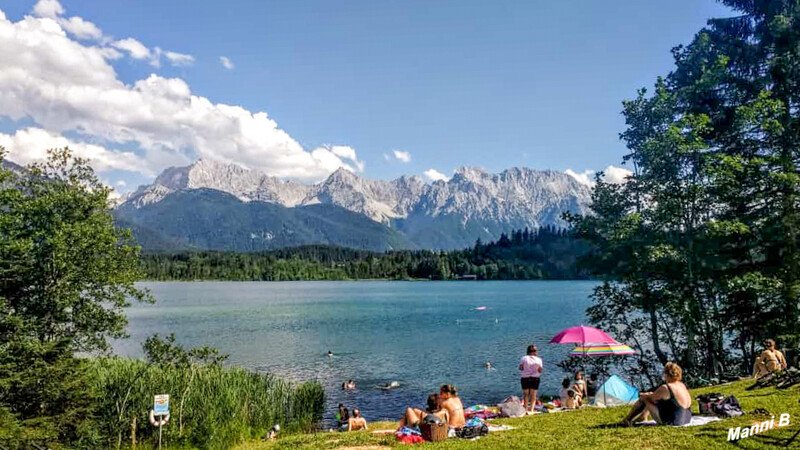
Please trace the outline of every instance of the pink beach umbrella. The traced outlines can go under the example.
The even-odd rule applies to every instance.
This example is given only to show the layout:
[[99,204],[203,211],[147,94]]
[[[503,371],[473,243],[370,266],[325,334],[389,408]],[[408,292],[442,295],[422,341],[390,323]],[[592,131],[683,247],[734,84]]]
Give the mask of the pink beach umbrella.
[[550,343],[563,344],[585,344],[589,343],[596,344],[601,344],[605,343],[610,344],[618,342],[612,338],[600,329],[580,325],[582,326],[568,328],[561,331],[554,337],[551,339]]
[[[551,339],[550,343],[561,344],[578,344],[583,346],[587,344],[617,344],[617,341],[601,330],[596,328],[581,325],[581,326],[564,329]],[[584,373],[585,371],[585,359],[586,355],[584,355],[583,364]]]

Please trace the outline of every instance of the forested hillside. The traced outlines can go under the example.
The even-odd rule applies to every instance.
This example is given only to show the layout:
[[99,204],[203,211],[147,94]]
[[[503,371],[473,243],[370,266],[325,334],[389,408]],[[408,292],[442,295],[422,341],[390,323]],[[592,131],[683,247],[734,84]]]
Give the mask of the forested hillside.
[[148,279],[155,280],[330,280],[353,279],[417,279],[448,280],[464,278],[487,280],[532,279],[566,279],[585,278],[586,274],[576,266],[577,258],[587,252],[588,246],[585,242],[574,238],[566,231],[547,227],[534,232],[524,229],[501,235],[499,240],[485,244],[479,241],[470,249],[446,252],[428,251],[395,251],[383,253],[320,245],[311,245],[271,251],[247,253],[219,252],[187,252],[172,254],[151,254],[142,256],[142,265]]

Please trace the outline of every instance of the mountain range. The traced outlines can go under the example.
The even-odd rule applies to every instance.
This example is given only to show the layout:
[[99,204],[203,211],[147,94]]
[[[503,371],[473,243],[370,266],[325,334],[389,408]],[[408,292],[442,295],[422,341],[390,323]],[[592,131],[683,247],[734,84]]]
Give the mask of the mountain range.
[[339,169],[321,182],[311,185],[281,179],[235,165],[202,159],[188,166],[168,168],[152,184],[140,187],[123,198],[114,213],[119,223],[131,228],[146,251],[167,251],[187,249],[250,251],[313,243],[320,243],[376,250],[408,248],[451,249],[472,246],[477,239],[489,241],[512,229],[535,228],[546,225],[565,226],[561,216],[565,212],[586,213],[590,198],[590,188],[562,172],[514,167],[494,175],[478,168],[459,168],[450,179],[427,183],[418,176],[404,176],[390,181],[366,179],[348,170]]

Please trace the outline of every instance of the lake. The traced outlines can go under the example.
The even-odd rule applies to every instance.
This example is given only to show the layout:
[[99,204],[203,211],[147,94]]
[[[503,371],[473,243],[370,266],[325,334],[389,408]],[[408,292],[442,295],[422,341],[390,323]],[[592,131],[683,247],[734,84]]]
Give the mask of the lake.
[[[295,380],[317,379],[324,385],[328,400],[326,419],[331,418],[338,403],[360,408],[367,420],[399,419],[406,405],[424,406],[425,397],[446,382],[457,386],[466,406],[476,403],[495,404],[510,395],[521,396],[517,365],[528,344],[538,344],[545,366],[541,389],[546,393],[557,393],[564,375],[554,364],[565,358],[572,346],[547,344],[551,337],[563,328],[583,324],[590,293],[597,283],[592,281],[405,282],[401,281],[343,281],[339,282],[147,282],[139,285],[149,289],[157,300],[155,305],[136,304],[128,309],[130,339],[114,342],[116,353],[127,356],[141,356],[141,343],[149,335],[175,333],[178,341],[186,346],[212,345],[231,355],[228,363],[262,372],[270,372]],[[341,391],[341,382],[354,378],[358,390]],[[385,392],[375,387],[396,380],[401,387]],[[488,360],[494,369],[483,367]]]

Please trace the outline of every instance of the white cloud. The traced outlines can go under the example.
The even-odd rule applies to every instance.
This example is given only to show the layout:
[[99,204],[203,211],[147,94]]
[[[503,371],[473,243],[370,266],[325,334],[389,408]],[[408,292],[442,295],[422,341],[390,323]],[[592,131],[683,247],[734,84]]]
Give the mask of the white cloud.
[[337,156],[348,160],[352,162],[360,172],[363,172],[365,165],[363,161],[358,160],[355,149],[351,147],[347,146],[327,146],[326,148],[332,153]]
[[392,150],[393,154],[395,158],[396,159],[404,163],[409,163],[411,160],[411,155],[409,152],[397,150]]
[[59,16],[65,12],[65,11],[61,4],[56,0],[40,0],[34,5],[33,10],[34,15],[51,19],[55,19]]
[[115,41],[111,45],[117,49],[126,51],[133,59],[151,59],[152,55],[151,50],[134,38],[127,38]]
[[225,69],[231,70],[235,67],[231,60],[228,57],[224,56],[220,56],[219,59],[220,63],[222,64]]
[[73,16],[67,19],[61,17],[58,21],[61,26],[68,32],[80,39],[89,39],[98,40],[102,38],[103,34],[101,30],[96,25],[91,22],[83,20],[82,18]]
[[[603,171],[602,181],[609,183],[620,184],[625,183],[628,176],[632,175],[631,171],[624,168],[608,165]],[[571,176],[579,182],[591,187],[595,185],[595,179],[596,171],[590,170],[586,170],[580,173],[577,173],[570,169],[566,169],[565,173]]]
[[99,145],[77,142],[39,128],[30,127],[16,131],[13,135],[0,133],[0,145],[8,151],[8,159],[19,164],[25,164],[46,159],[48,149],[69,147],[76,156],[88,159],[95,170],[101,171],[114,169],[131,171],[154,175],[147,167],[144,161],[132,152],[119,152],[111,151]]
[[449,177],[448,177],[442,173],[432,168],[425,171],[424,170],[424,175],[431,181],[445,181],[449,180]]
[[608,183],[621,184],[627,182],[627,177],[633,175],[633,172],[624,168],[608,165],[603,171],[604,175],[602,180]]
[[128,53],[134,59],[147,61],[152,67],[160,67],[162,54],[172,66],[185,66],[194,63],[194,57],[190,55],[172,51],[164,50],[158,47],[151,49],[134,38],[128,38],[115,40],[109,36],[104,36],[103,32],[94,23],[87,21],[80,17],[63,17],[65,10],[57,0],[40,0],[34,6],[32,11],[34,16],[54,21],[66,32],[78,39],[99,41],[106,56],[110,59],[118,59],[123,55],[116,50],[122,50]]
[[177,66],[184,66],[191,65],[195,60],[192,55],[184,54],[176,52],[168,51],[164,52],[165,57],[169,60],[172,65]]
[[[109,62],[122,51],[134,58],[151,62],[162,53],[158,46],[151,50],[134,38],[109,41],[114,48],[86,44],[73,39],[57,21],[48,18],[27,16],[13,23],[0,11],[0,94],[0,115],[16,120],[31,120],[37,129],[46,130],[51,139],[65,132],[72,132],[71,146],[75,147],[84,141],[92,143],[98,167],[117,167],[124,162],[142,173],[152,174],[172,165],[186,164],[199,157],[235,163],[273,175],[315,181],[323,178],[339,167],[362,171],[363,165],[351,148],[342,146],[305,149],[264,112],[253,112],[239,106],[211,102],[208,98],[193,94],[188,84],[180,78],[167,78],[154,74],[130,84],[122,82]],[[111,154],[126,154],[115,150],[121,147],[138,149],[138,162],[121,156],[123,162],[114,159]],[[38,8],[42,14],[61,14],[51,1]],[[20,143],[12,139],[7,149],[17,155],[21,152],[12,148]]]
[[102,38],[103,34],[101,30],[94,24],[79,17],[68,17],[70,18],[61,17],[65,12],[63,6],[56,0],[39,0],[34,6],[32,11],[35,16],[50,19],[55,21],[66,31],[79,39],[89,39],[98,40]]

